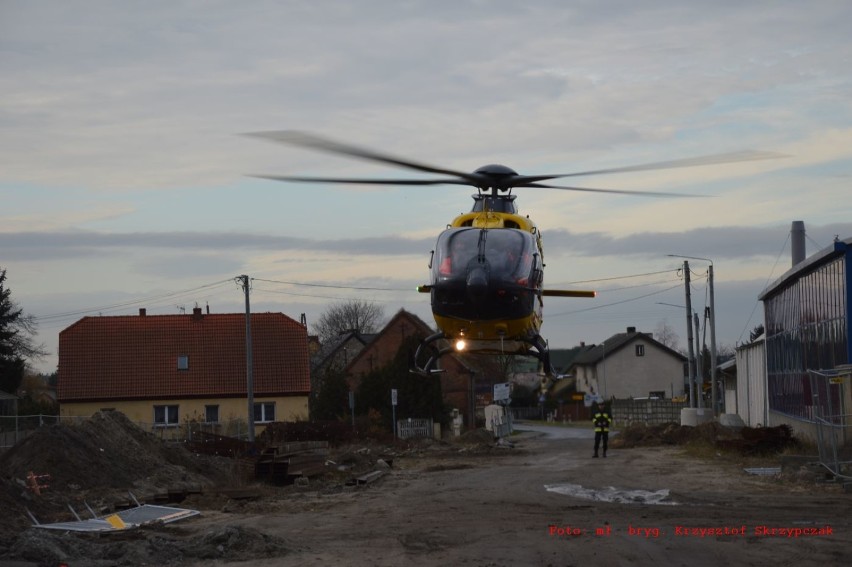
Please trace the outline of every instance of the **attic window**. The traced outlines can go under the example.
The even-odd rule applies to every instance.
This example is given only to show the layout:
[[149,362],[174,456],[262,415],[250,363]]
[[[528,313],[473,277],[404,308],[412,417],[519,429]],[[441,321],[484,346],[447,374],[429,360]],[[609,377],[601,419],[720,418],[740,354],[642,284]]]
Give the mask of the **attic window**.
[[188,370],[189,366],[188,355],[178,355],[177,360],[177,370]]
[[641,344],[637,344],[636,346],[635,344],[635,355],[638,357],[644,356],[645,352],[645,345]]

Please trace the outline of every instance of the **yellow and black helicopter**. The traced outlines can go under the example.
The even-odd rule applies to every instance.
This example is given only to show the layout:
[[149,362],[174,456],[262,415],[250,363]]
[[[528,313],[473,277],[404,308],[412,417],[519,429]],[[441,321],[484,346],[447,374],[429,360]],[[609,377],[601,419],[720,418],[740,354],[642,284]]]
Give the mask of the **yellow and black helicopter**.
[[255,177],[290,182],[397,185],[465,185],[477,188],[472,211],[456,217],[438,237],[429,267],[431,271],[430,283],[418,287],[418,291],[431,294],[431,307],[438,330],[421,343],[414,357],[415,371],[427,374],[436,371],[440,357],[454,350],[490,354],[532,355],[540,361],[547,376],[554,376],[547,343],[541,336],[543,297],[595,297],[595,291],[543,289],[544,266],[541,233],[529,217],[519,215],[512,189],[524,187],[663,197],[696,196],[671,193],[600,189],[546,184],[541,182],[559,178],[698,166],[779,157],[766,152],[747,151],[564,174],[522,175],[503,165],[486,165],[470,173],[432,166],[297,131],[255,132],[248,135],[302,147],[396,166],[444,177],[428,179],[407,179],[345,178],[261,175]]

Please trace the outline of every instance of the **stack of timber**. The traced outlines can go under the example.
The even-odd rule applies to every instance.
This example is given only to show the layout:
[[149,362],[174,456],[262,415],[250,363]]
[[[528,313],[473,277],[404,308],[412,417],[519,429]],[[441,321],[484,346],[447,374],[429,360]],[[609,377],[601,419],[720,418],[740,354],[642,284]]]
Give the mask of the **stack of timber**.
[[255,479],[278,485],[288,485],[294,483],[296,479],[301,477],[308,478],[319,476],[326,471],[325,463],[328,455],[328,441],[309,441],[284,443],[270,446],[262,451],[255,464]]

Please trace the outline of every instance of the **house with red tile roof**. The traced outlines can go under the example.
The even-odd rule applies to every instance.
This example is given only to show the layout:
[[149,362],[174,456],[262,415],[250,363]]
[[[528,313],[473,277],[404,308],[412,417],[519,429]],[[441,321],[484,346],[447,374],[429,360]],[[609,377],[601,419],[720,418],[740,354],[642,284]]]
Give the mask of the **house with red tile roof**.
[[[59,333],[58,398],[61,416],[87,416],[104,409],[119,410],[137,423],[150,424],[157,430],[177,429],[188,423],[200,423],[215,426],[242,420],[244,434],[248,420],[246,342],[246,319],[244,314],[209,314],[196,307],[191,314],[171,315],[149,315],[141,308],[138,316],[112,316],[84,317]],[[281,313],[253,313],[251,319],[254,418],[259,430],[267,422],[307,419],[310,377],[307,330],[303,325]],[[234,434],[220,429],[221,434]]]

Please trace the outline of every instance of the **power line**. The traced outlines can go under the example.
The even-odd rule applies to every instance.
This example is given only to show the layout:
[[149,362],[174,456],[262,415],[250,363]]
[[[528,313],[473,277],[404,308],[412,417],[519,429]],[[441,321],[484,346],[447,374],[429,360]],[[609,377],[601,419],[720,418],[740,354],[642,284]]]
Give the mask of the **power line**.
[[[348,300],[352,297],[328,296],[323,295],[303,294],[294,292],[290,292],[278,290],[274,290],[263,288],[252,288],[256,291],[266,294],[278,294],[291,296],[315,298],[321,299],[342,300]],[[373,301],[384,302],[388,303],[392,300],[371,300]]]
[[669,269],[661,271],[623,276],[617,276],[605,278],[593,279],[568,282],[563,285],[571,285],[587,283],[592,283],[596,282],[616,280],[621,279],[627,279],[667,273],[674,271],[676,271],[672,269]]
[[619,301],[583,309],[552,314],[547,315],[550,318],[567,315],[582,313],[622,304],[634,301],[663,293],[680,287],[680,284],[671,287],[653,292],[640,296]]
[[[790,232],[788,232],[783,245],[776,259],[772,269],[764,285],[764,290],[773,276],[776,267],[782,255],[786,249],[787,243],[790,239]],[[737,340],[738,344],[740,342],[750,323],[760,301],[761,300],[757,299],[747,321]]]
[[99,306],[72,311],[41,316],[33,317],[36,322],[45,322],[98,312],[110,311],[144,303],[156,302],[165,299],[169,299],[214,287],[223,285],[232,281],[228,279],[190,289],[162,294],[163,295],[153,296],[105,306]]
[[348,286],[325,284],[308,283],[261,279],[262,278],[252,278],[252,280],[270,283],[307,287],[315,287],[337,289],[366,290],[364,291],[411,291],[410,289],[396,288],[361,287],[355,286]]

